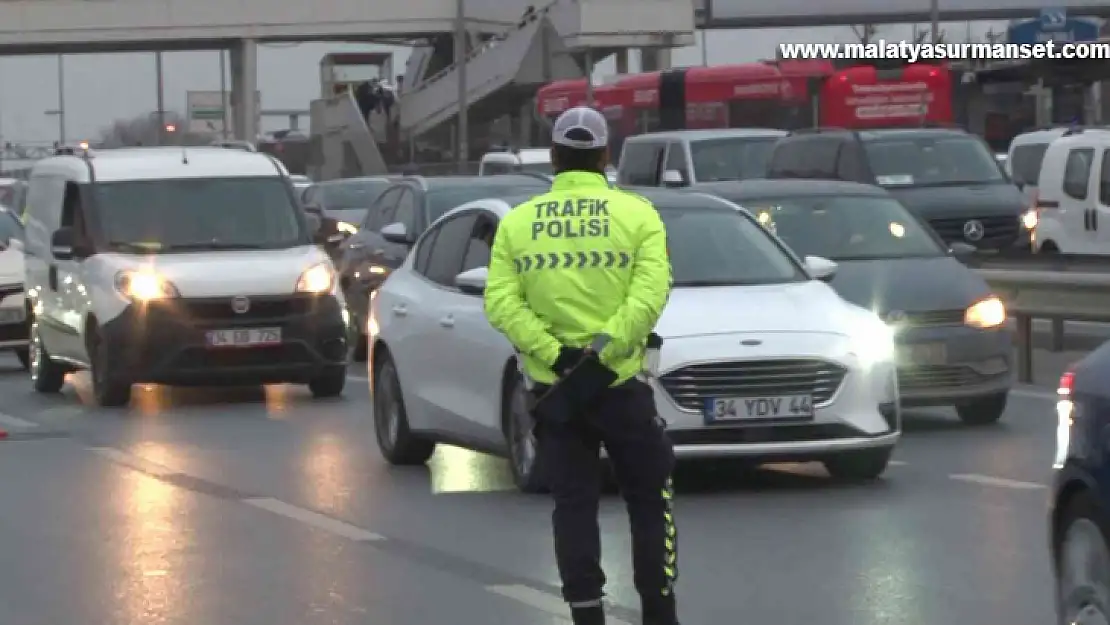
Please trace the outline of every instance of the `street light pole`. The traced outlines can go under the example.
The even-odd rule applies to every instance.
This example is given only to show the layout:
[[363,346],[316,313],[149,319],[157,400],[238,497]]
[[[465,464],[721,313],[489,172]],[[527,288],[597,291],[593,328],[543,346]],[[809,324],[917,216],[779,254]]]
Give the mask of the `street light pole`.
[[468,102],[467,48],[467,32],[465,20],[465,0],[456,0],[456,8],[457,12],[455,28],[454,57],[458,79],[458,90],[457,141],[456,141],[458,168],[460,174],[465,174],[469,155]]
[[57,57],[57,74],[58,90],[57,99],[58,107],[57,111],[59,127],[59,139],[60,145],[66,144],[66,131],[65,94],[64,65],[64,56],[60,53]]
[[157,120],[158,126],[157,133],[158,145],[162,145],[165,143],[166,125],[165,114],[164,91],[163,60],[161,51],[155,51],[156,86]]
[[940,15],[939,0],[930,0],[931,37],[931,41],[934,45],[940,42]]
[[221,108],[222,114],[221,135],[224,140],[227,140],[229,136],[229,101],[226,82],[226,50],[220,48],[219,53],[220,85],[221,97]]

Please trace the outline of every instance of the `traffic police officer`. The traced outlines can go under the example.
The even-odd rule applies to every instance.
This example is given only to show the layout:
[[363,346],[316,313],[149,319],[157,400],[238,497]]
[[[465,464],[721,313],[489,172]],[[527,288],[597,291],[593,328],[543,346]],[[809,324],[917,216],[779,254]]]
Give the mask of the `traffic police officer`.
[[[568,419],[553,418],[536,408],[536,437],[555,502],[553,525],[556,556],[566,599],[575,625],[599,625],[605,622],[602,600],[605,576],[600,566],[600,538],[597,518],[602,485],[598,451],[603,443],[611,461],[630,515],[635,586],[641,595],[644,625],[677,625],[674,586],[676,578],[676,534],[671,510],[673,450],[655,410],[652,388],[638,378],[644,366],[645,344],[667,301],[672,279],[665,230],[658,212],[646,198],[611,187],[604,173],[608,160],[608,129],[604,117],[594,109],[579,106],[563,113],[554,124],[551,158],[556,174],[550,191],[516,207],[501,221],[491,251],[484,307],[490,323],[507,337],[522,355],[522,363],[538,402],[557,389],[568,394]],[[569,380],[588,365],[605,373],[605,382],[585,396],[577,396]]]

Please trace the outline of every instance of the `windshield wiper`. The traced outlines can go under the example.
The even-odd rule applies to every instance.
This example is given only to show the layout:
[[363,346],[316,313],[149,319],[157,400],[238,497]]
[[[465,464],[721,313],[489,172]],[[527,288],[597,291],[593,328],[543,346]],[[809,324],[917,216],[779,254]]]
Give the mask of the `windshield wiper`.
[[255,244],[233,243],[226,243],[215,241],[209,242],[202,242],[175,244],[167,246],[165,249],[173,251],[181,251],[204,250],[216,251],[235,250],[255,250],[266,249],[264,246]]

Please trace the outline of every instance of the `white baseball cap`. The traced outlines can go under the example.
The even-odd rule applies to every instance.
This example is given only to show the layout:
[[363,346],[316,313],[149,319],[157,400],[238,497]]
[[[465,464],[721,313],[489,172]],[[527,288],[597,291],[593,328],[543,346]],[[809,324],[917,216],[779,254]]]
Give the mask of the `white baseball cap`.
[[606,147],[608,143],[608,126],[605,117],[595,109],[583,106],[577,106],[569,109],[560,115],[555,122],[551,140],[555,144],[577,149],[597,149]]

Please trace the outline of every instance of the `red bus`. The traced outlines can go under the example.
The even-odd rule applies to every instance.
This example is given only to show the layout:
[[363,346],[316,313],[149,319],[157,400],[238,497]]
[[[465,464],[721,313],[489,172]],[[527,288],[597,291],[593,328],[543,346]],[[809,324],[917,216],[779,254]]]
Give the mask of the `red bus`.
[[[781,61],[707,67],[695,67],[623,76],[612,83],[595,87],[594,106],[606,113],[617,141],[613,151],[617,154],[622,137],[645,132],[674,129],[752,127],[795,129],[818,125],[851,128],[867,128],[952,123],[952,78],[946,66],[919,64],[891,67],[864,65],[839,67],[830,61],[810,61]],[[586,104],[585,79],[551,82],[537,92],[538,114],[551,120],[569,107]]]

